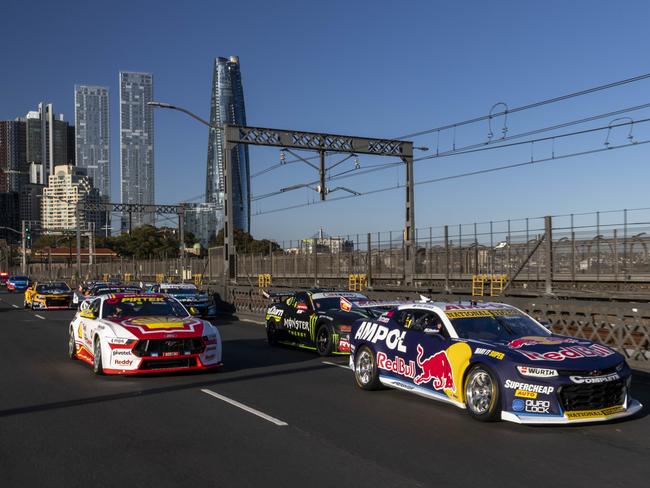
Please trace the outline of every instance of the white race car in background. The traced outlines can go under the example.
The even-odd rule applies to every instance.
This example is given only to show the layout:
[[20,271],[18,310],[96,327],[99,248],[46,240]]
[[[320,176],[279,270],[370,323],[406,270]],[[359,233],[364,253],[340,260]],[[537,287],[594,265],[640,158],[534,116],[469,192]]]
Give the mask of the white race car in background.
[[72,359],[79,359],[91,365],[95,374],[138,374],[212,369],[222,365],[222,342],[218,329],[209,322],[193,317],[182,304],[173,298],[158,294],[109,294],[95,298],[86,309],[78,311],[69,327],[68,355]]

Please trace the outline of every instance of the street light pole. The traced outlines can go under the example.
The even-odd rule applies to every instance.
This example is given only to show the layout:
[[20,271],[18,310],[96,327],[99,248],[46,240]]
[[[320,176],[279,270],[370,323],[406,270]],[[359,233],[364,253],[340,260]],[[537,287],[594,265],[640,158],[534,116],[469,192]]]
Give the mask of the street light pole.
[[[233,264],[234,251],[232,197],[232,172],[230,167],[231,153],[233,147],[226,142],[224,137],[222,141],[225,149],[224,168],[223,167],[225,181],[223,210],[224,214],[224,244],[223,256],[224,262],[223,281],[224,295],[227,296],[230,279],[234,277],[234,262]],[[224,131],[224,127],[213,124],[186,109],[164,102],[151,101],[146,103],[151,107],[169,109],[179,111],[187,115],[210,128],[214,130]],[[184,240],[181,238],[181,254],[182,258],[181,262],[184,263],[183,255],[184,249]],[[179,225],[183,225],[183,216],[179,217]]]

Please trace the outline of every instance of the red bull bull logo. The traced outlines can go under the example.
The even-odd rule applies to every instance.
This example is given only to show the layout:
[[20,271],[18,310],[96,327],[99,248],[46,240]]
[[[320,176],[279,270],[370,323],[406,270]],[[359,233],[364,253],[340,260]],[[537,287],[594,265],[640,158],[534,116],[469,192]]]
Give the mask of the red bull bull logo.
[[418,365],[423,371],[414,379],[414,383],[418,385],[427,383],[431,380],[434,390],[449,390],[456,391],[453,375],[452,367],[447,355],[446,351],[441,351],[423,360],[422,357],[424,352],[422,346],[418,343],[417,348],[418,354],[416,359]]

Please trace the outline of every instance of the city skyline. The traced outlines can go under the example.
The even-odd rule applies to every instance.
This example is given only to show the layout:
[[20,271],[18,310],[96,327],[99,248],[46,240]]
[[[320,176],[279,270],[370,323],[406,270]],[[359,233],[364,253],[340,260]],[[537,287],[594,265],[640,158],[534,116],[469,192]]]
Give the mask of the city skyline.
[[[640,20],[649,9],[647,3],[635,2],[636,15],[625,9],[604,17],[596,7],[552,1],[545,6],[508,2],[492,7],[471,1],[471,17],[459,5],[432,6],[417,2],[406,12],[384,3],[372,20],[362,14],[371,4],[361,2],[352,6],[334,1],[324,16],[304,26],[278,14],[268,5],[254,2],[256,7],[196,5],[188,9],[173,7],[157,14],[157,20],[143,27],[136,20],[150,13],[156,4],[142,1],[133,6],[133,15],[125,16],[117,6],[108,6],[101,22],[83,23],[74,16],[66,17],[44,1],[41,11],[61,28],[64,37],[92,36],[96,43],[81,44],[76,59],[56,58],[54,47],[40,41],[44,62],[37,67],[28,63],[22,48],[5,54],[14,76],[3,79],[0,119],[13,119],[43,100],[51,100],[60,111],[71,115],[74,105],[70,90],[77,83],[106,86],[115,94],[118,70],[130,70],[155,73],[157,100],[179,105],[209,120],[207,85],[211,85],[212,61],[219,54],[237,53],[245,66],[247,121],[250,125],[380,137],[396,137],[488,114],[497,102],[515,107],[641,74],[647,69],[634,58],[619,54],[650,40]],[[417,186],[415,193],[416,227],[607,209],[645,207],[639,174],[647,157],[645,146],[631,148]],[[289,163],[263,173],[280,163],[279,150],[250,148],[251,231],[255,236],[286,240],[303,238],[321,226],[336,235],[383,230],[399,231],[403,227],[404,172],[398,167],[332,183],[363,193],[390,186],[398,189],[347,200],[332,201],[275,213],[265,212],[315,201],[319,195],[308,187],[262,199],[268,193],[316,179],[313,169],[303,163]],[[178,113],[160,111],[156,116],[156,204],[205,201],[206,129]],[[607,130],[587,136],[569,139],[514,148],[415,162],[415,180],[428,180],[520,162],[562,152],[570,153],[603,148]],[[537,110],[508,114],[507,135],[512,135],[643,104],[649,83],[645,81]],[[412,138],[417,146],[430,147],[429,156],[454,146],[485,142],[490,131],[487,121],[453,132],[431,133]],[[21,35],[18,27],[30,21],[44,28],[43,21],[31,18],[11,1],[6,8],[8,35]],[[209,19],[217,14],[249,19],[247,34],[237,23],[226,23],[213,30]],[[482,195],[488,188],[500,188],[508,198],[461,199],[459,195]],[[119,202],[119,171],[112,171],[112,201]],[[506,18],[514,21],[511,33],[489,29]],[[308,14],[305,4],[288,2],[297,19]],[[635,121],[648,117],[650,110],[644,108],[628,114]],[[647,126],[636,122],[632,134],[642,141]],[[335,64],[313,54],[325,45]],[[118,137],[111,138],[113,165],[120,149]],[[607,126],[616,116],[593,121],[588,127]],[[502,136],[503,120],[493,120],[493,133]],[[361,170],[378,163],[362,156],[359,162]],[[292,55],[270,56],[271,50],[282,51],[292,45]],[[119,119],[113,116],[112,134],[118,133]],[[624,128],[612,132],[610,139],[617,141]],[[351,170],[352,160],[339,166],[341,171]],[[177,26],[172,35],[163,28],[171,23]],[[116,96],[110,113],[117,113]],[[540,193],[532,199],[531,185]],[[393,61],[400,69],[385,68]]]

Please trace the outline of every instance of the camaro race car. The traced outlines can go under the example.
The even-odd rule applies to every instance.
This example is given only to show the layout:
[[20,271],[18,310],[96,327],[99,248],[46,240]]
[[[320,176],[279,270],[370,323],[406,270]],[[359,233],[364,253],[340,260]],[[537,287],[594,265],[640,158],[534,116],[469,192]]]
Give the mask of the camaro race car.
[[[467,409],[471,416],[482,421],[502,420],[530,424],[556,424],[601,421],[633,415],[643,407],[630,396],[631,371],[622,355],[603,345],[586,340],[553,334],[525,313],[511,306],[495,303],[412,303],[399,306],[375,319],[358,320],[352,327],[350,364],[358,387],[368,390],[376,389],[382,385],[414,393]],[[362,303],[353,306],[366,306]]]
[[27,288],[24,295],[24,307],[34,309],[46,310],[55,309],[68,309],[72,307],[72,297],[73,293],[69,286],[64,282],[38,282]]
[[362,317],[369,318],[373,316],[371,310],[341,306],[352,301],[367,301],[367,297],[357,292],[312,290],[303,292],[274,293],[266,295],[277,301],[267,307],[265,317],[268,342],[272,345],[279,343],[317,351],[322,356],[333,354],[349,354],[350,350],[349,336],[353,322]]
[[137,374],[211,369],[221,365],[222,355],[222,342],[218,329],[210,323],[194,317],[175,299],[159,294],[109,294],[95,298],[88,308],[77,312],[69,327],[68,354],[71,359],[79,359],[91,365],[95,374]]
[[152,285],[148,290],[149,293],[163,293],[172,296],[182,303],[187,307],[193,307],[197,309],[202,316],[212,316],[216,315],[216,306],[214,302],[208,294],[200,291],[194,284],[183,284],[164,283]]

